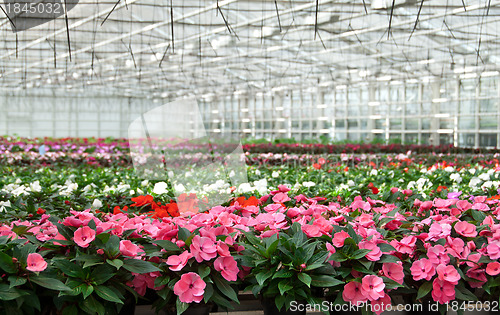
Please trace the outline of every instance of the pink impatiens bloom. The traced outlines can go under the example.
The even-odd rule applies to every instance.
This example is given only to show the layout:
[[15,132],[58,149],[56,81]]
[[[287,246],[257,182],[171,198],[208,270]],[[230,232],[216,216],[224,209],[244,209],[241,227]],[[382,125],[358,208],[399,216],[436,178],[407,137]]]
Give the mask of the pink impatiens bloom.
[[283,203],[291,200],[287,194],[287,193],[280,192],[273,196],[272,200],[276,203]]
[[447,253],[445,248],[441,245],[436,245],[434,246],[429,248],[427,252],[427,255],[430,261],[436,266],[440,264],[442,264],[446,265],[450,262],[450,258]]
[[33,272],[40,272],[46,269],[48,264],[47,263],[41,255],[37,253],[29,253],[27,259],[27,267],[26,269]]
[[232,256],[228,256],[226,257],[220,257],[215,260],[214,264],[214,268],[218,271],[220,271],[222,276],[228,281],[236,281],[239,270],[236,262]]
[[461,222],[457,222],[454,227],[457,233],[465,237],[476,237],[477,235],[476,227],[475,225],[464,221],[459,221]]
[[348,233],[344,231],[339,232],[335,233],[332,239],[332,244],[337,247],[343,247],[345,239],[350,237]]
[[384,275],[393,280],[401,284],[403,283],[404,279],[404,274],[403,267],[400,265],[396,263],[384,263],[382,268]]
[[461,277],[455,268],[455,267],[450,265],[446,266],[441,264],[442,265],[437,266],[436,270],[438,275],[438,279],[444,281],[451,283],[455,285],[457,284]]
[[372,261],[379,261],[383,253],[382,252],[375,242],[371,241],[363,241],[359,243],[359,248],[362,249],[370,249],[371,251],[367,253],[365,257],[369,260]]
[[498,262],[489,262],[486,268],[486,273],[491,276],[495,276],[499,274],[500,272],[500,263]]
[[217,256],[217,247],[212,239],[205,237],[201,237],[197,235],[193,237],[190,247],[191,252],[195,258],[197,262],[201,262],[205,260],[211,260]]
[[302,225],[302,231],[309,237],[318,237],[322,235],[322,233],[320,227],[316,225],[304,224],[306,225]]
[[88,247],[91,242],[95,239],[96,232],[88,226],[84,226],[77,229],[74,233],[74,240],[77,245],[84,248]]
[[410,268],[413,279],[417,281],[422,279],[426,279],[428,282],[435,274],[435,267],[429,259],[424,258],[413,262],[413,263],[411,268]]
[[367,301],[367,300],[366,296],[362,293],[362,287],[361,289],[362,284],[357,282],[351,281],[353,282],[350,282],[344,286],[344,290],[342,294],[343,299],[345,302],[349,302],[354,305],[358,305]]
[[494,241],[490,243],[489,244],[486,248],[487,255],[491,258],[489,259],[495,260],[499,258],[500,258],[500,242],[496,241]]
[[182,275],[180,280],[174,285],[174,293],[178,296],[180,301],[186,303],[190,303],[194,302],[199,303],[202,301],[206,284],[199,275],[193,272],[190,272]]
[[179,255],[173,255],[169,256],[166,263],[171,266],[168,268],[173,271],[178,271],[182,270],[187,263],[188,260],[194,256],[188,251],[185,251]]
[[385,285],[382,278],[379,277],[374,275],[368,275],[362,278],[362,294],[363,294],[371,301],[377,300],[385,295],[384,291]]
[[441,280],[437,278],[433,281],[433,283],[432,298],[437,302],[441,304],[444,304],[451,301],[455,299],[455,285],[449,282]]
[[120,242],[119,249],[122,255],[127,256],[133,257],[137,256],[138,252],[140,251],[140,247],[139,246],[134,244],[129,240],[121,240]]
[[375,300],[371,301],[371,309],[375,314],[379,315],[384,312],[390,309],[392,305],[391,303],[391,299],[389,295],[385,294],[385,295],[377,300]]

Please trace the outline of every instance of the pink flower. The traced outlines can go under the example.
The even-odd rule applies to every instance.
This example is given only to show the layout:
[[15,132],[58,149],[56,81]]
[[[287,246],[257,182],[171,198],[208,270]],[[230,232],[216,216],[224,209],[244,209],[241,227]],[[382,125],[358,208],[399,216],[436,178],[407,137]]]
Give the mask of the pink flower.
[[403,267],[400,265],[396,263],[384,263],[382,268],[384,275],[398,283],[402,284],[404,280],[405,275],[404,274]]
[[287,194],[288,193],[279,192],[272,198],[273,202],[278,203],[283,203],[291,200]]
[[172,267],[168,268],[173,271],[178,271],[182,270],[187,263],[189,259],[193,257],[193,255],[186,250],[187,251],[185,251],[179,255],[173,255],[169,256],[166,263]]
[[193,237],[190,247],[191,252],[195,258],[197,262],[201,262],[204,260],[210,260],[217,256],[217,248],[213,240],[207,237],[201,237],[197,235]]
[[442,265],[437,266],[436,270],[438,275],[438,279],[444,281],[448,282],[454,285],[457,285],[461,277],[457,271],[454,267],[450,265],[446,266],[441,264]]
[[371,251],[367,253],[365,257],[369,260],[372,261],[379,261],[382,255],[382,252],[375,242],[371,241],[363,241],[359,243],[359,248],[362,249],[370,249]]
[[375,300],[371,301],[371,310],[378,315],[390,309],[392,305],[390,296],[386,294],[385,295],[377,300]]
[[302,231],[309,237],[318,237],[322,235],[320,227],[316,225],[304,224],[306,225],[302,225]]
[[454,227],[457,233],[465,237],[476,237],[477,235],[476,227],[475,225],[464,221],[459,221],[461,222],[457,222]]
[[433,297],[434,301],[441,303],[439,304],[444,304],[451,301],[455,299],[455,285],[446,281],[441,280],[437,278],[433,281],[432,299]]
[[468,277],[475,281],[468,281],[469,285],[473,288],[475,288],[482,287],[487,281],[487,280],[484,269],[474,268],[470,268],[466,273],[467,277]]
[[450,236],[451,230],[451,225],[450,225],[446,223],[434,222],[431,226],[429,231],[427,240],[436,241],[442,238],[447,238],[445,237]]
[[229,256],[225,257],[220,257],[215,260],[214,264],[215,270],[220,271],[222,276],[228,281],[236,281],[239,270],[236,262],[232,256]]
[[458,200],[456,204],[457,208],[461,210],[461,211],[465,211],[471,208],[472,208],[472,206],[468,201],[464,200]]
[[342,231],[334,234],[332,241],[332,244],[337,247],[343,247],[345,239],[350,237],[348,233],[344,231]]
[[29,253],[27,259],[27,267],[26,269],[33,272],[40,272],[46,269],[47,267],[47,263],[41,255],[37,253]]
[[498,262],[489,262],[486,268],[486,273],[491,276],[495,276],[499,274],[500,274],[500,263]]
[[430,261],[435,265],[443,264],[446,265],[450,262],[450,259],[445,249],[442,245],[436,245],[428,249],[427,255]]
[[486,249],[487,255],[491,258],[489,259],[495,260],[499,258],[500,258],[500,245],[499,247],[500,242],[496,241],[495,241],[491,243],[486,247]]
[[182,275],[180,280],[174,285],[174,293],[178,296],[180,301],[186,303],[190,303],[194,302],[199,303],[202,301],[206,284],[199,275],[193,272],[190,272]]
[[384,289],[385,285],[382,278],[379,277],[374,275],[368,275],[362,278],[362,294],[364,295],[371,301],[377,300],[385,295]]
[[353,282],[350,282],[344,286],[344,290],[342,294],[343,300],[346,302],[350,302],[351,304],[358,305],[367,301],[367,299],[365,295],[363,295],[361,285],[362,287],[362,284],[357,282],[351,281]]
[[431,261],[428,259],[424,258],[413,262],[413,263],[411,268],[410,268],[413,279],[417,281],[423,279],[427,280],[428,282],[435,274],[435,268]]
[[88,247],[91,242],[95,239],[96,232],[88,226],[84,226],[77,229],[74,233],[74,240],[77,245],[84,248]]
[[137,256],[138,252],[140,251],[140,247],[139,246],[134,244],[129,240],[121,240],[120,242],[119,249],[122,255],[127,256],[133,257]]

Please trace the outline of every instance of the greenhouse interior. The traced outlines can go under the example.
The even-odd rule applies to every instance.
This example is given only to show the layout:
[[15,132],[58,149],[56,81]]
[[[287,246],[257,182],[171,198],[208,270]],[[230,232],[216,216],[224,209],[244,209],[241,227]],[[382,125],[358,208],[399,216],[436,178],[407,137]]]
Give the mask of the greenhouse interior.
[[0,314],[57,315],[162,315],[399,314],[492,314],[500,312],[500,77],[500,1],[494,0],[102,0],[4,0],[0,5],[0,301]]

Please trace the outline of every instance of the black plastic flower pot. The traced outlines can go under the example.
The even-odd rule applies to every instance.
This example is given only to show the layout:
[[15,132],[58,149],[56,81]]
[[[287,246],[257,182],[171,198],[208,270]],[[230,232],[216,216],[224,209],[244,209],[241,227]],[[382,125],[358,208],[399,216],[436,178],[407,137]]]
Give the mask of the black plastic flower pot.
[[[261,303],[263,308],[264,314],[265,315],[305,315],[306,313],[305,306],[304,308],[302,311],[299,311],[298,308],[295,310],[290,309],[288,310],[287,311],[285,306],[280,310],[276,307],[275,300],[271,298],[261,298]],[[297,302],[297,305],[305,305],[306,301],[299,301],[301,302]]]
[[[199,303],[193,303],[181,314],[184,315],[209,315],[212,310],[213,306],[212,304]],[[172,306],[168,306],[164,309],[167,315],[177,315],[177,311],[175,305],[170,305]]]

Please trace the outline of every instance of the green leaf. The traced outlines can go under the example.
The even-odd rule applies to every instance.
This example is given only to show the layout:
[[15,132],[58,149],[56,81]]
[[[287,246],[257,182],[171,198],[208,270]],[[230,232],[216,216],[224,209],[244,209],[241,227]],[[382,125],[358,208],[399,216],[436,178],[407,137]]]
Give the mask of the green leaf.
[[234,309],[234,307],[230,302],[215,291],[214,290],[211,300],[218,305],[226,309]]
[[298,279],[309,287],[310,287],[312,280],[311,276],[305,273],[299,273],[298,275]]
[[395,256],[386,254],[385,254],[381,256],[383,257],[377,262],[380,263],[395,263],[400,261],[400,259]]
[[378,245],[378,246],[382,252],[387,252],[396,251],[396,250],[392,245],[385,243],[381,243],[379,244]]
[[61,270],[62,272],[68,276],[73,277],[82,278],[84,277],[84,273],[82,267],[74,263],[64,259],[54,259],[53,262],[57,268]]
[[186,311],[190,305],[189,303],[185,303],[180,301],[178,297],[176,300],[176,307],[177,315],[179,315]]
[[280,292],[281,295],[284,295],[285,293],[293,288],[293,285],[289,283],[289,282],[288,278],[287,280],[283,280],[278,283],[278,288]]
[[293,276],[294,274],[294,272],[290,270],[286,269],[282,269],[280,270],[272,276],[272,279],[279,278],[289,278]]
[[102,264],[104,265],[100,265],[92,270],[90,277],[91,280],[95,282],[95,284],[99,285],[104,283],[110,279],[115,275],[114,270],[114,268],[107,264]]
[[181,240],[186,241],[189,236],[191,236],[191,234],[188,229],[181,227],[180,227],[178,231],[178,238]]
[[460,285],[455,287],[455,295],[457,299],[465,301],[477,301],[478,299],[474,293],[473,293],[466,288]]
[[210,274],[210,267],[209,267],[206,265],[200,265],[198,268],[198,273],[199,275],[202,279],[206,277]]
[[11,288],[22,285],[27,282],[27,279],[22,277],[12,275],[8,277],[8,279],[10,283],[9,288]]
[[83,296],[84,300],[85,299],[93,293],[94,289],[94,287],[93,286],[89,284],[83,283],[81,286],[81,292]]
[[124,268],[131,272],[142,274],[142,273],[146,273],[158,271],[163,271],[157,267],[152,263],[148,261],[141,260],[135,259],[125,259],[124,262],[123,268]]
[[263,285],[265,281],[273,275],[273,271],[271,270],[265,270],[263,271],[258,273],[255,277],[259,285]]
[[120,253],[119,247],[120,245],[120,238],[116,235],[112,234],[114,235],[111,235],[106,243],[105,248],[105,252],[109,254],[110,257],[115,257],[119,255]]
[[170,277],[166,275],[158,277],[156,277],[154,282],[154,286],[158,288],[159,287],[164,286],[162,285],[167,285],[170,280]]
[[166,240],[157,240],[152,243],[159,245],[159,246],[167,251],[175,252],[180,251],[180,248],[174,243],[170,241]]
[[330,287],[342,284],[344,284],[344,282],[336,279],[334,277],[325,275],[311,275],[312,280],[311,284],[316,287],[321,287],[325,288],[326,287]]
[[124,263],[123,262],[122,260],[118,259],[112,259],[114,260],[107,259],[106,261],[109,265],[113,266],[118,270],[122,267]]
[[432,282],[424,282],[419,288],[417,294],[417,300],[422,298],[426,296],[432,289],[433,285],[432,286]]
[[208,303],[214,292],[214,289],[212,285],[213,284],[207,283],[205,289],[204,295],[204,299],[205,303]]
[[367,253],[371,252],[371,250],[369,249],[357,249],[350,257],[350,259],[355,260],[361,259],[361,258],[365,257]]
[[96,265],[101,264],[104,262],[102,257],[97,255],[92,255],[82,254],[75,257],[74,260],[84,262],[83,268],[85,268]]
[[57,279],[39,275],[40,276],[34,276],[30,278],[30,281],[35,283],[41,286],[52,290],[59,291],[67,291],[72,290],[63,283]]
[[112,302],[123,304],[123,296],[121,296],[121,297],[108,287],[100,285],[94,288],[94,292],[100,297],[105,300]]
[[79,302],[81,309],[89,314],[94,314],[96,313],[100,315],[105,315],[106,312],[104,306],[99,302],[92,296],[90,296],[84,300]]
[[18,288],[10,288],[9,285],[5,284],[0,284],[0,300],[8,301],[9,300],[13,300],[18,298],[24,295],[30,294],[26,291],[17,289]]
[[13,262],[12,257],[2,252],[0,252],[0,268],[4,270],[5,272],[10,273],[14,273],[18,270],[17,269]]
[[232,300],[238,303],[239,303],[239,301],[237,295],[235,291],[229,284],[226,280],[222,279],[218,276],[214,276],[213,279],[215,283],[215,286],[219,291]]

